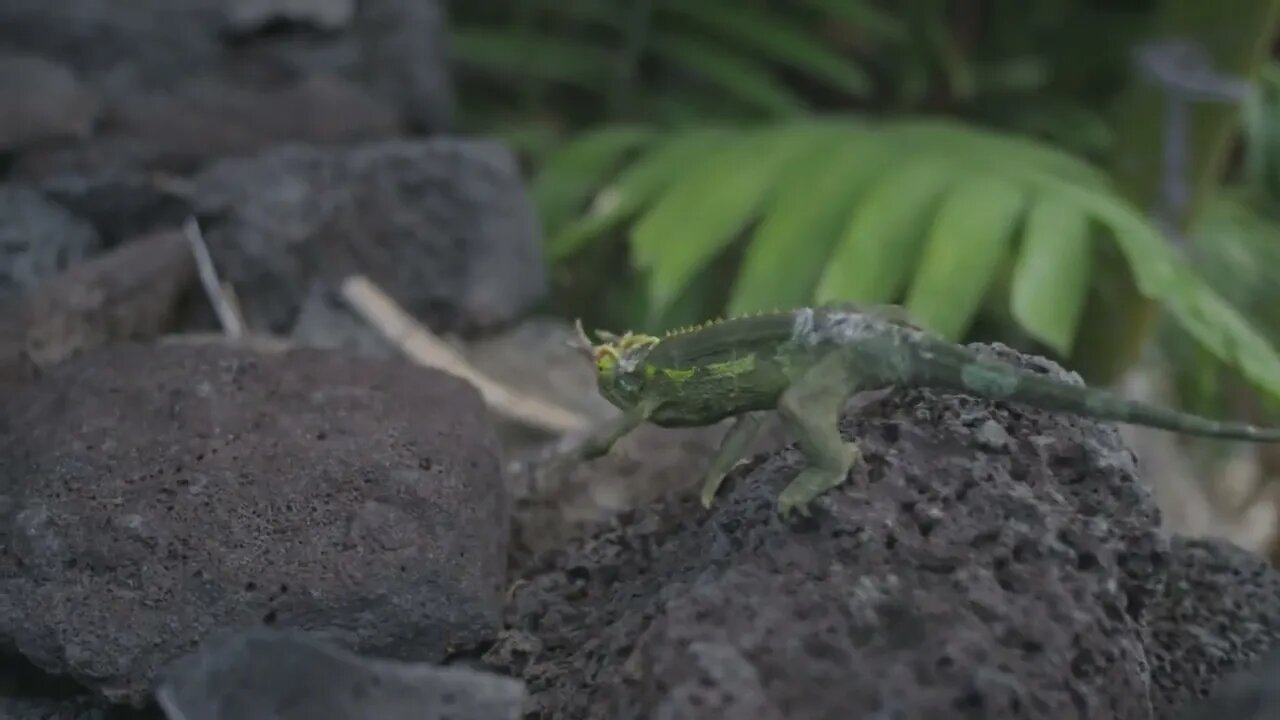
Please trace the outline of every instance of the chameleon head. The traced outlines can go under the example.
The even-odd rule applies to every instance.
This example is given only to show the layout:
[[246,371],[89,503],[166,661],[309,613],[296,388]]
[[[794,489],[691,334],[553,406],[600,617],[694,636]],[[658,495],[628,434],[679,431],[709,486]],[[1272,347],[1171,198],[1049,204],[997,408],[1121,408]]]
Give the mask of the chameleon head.
[[595,331],[599,343],[593,343],[582,328],[581,321],[576,321],[578,338],[576,344],[590,355],[595,365],[598,387],[601,395],[617,407],[625,409],[635,403],[643,389],[646,378],[643,368],[643,362],[652,346],[658,342],[658,337],[628,332],[621,336],[605,331]]

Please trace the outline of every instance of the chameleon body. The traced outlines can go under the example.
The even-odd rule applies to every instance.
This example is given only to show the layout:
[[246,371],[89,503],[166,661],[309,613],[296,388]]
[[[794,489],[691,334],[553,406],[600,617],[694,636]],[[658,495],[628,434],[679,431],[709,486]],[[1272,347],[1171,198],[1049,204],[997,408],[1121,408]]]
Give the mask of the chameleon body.
[[784,517],[796,512],[807,516],[811,500],[844,482],[860,454],[856,443],[845,441],[838,429],[839,414],[846,400],[855,393],[891,387],[925,386],[961,392],[987,399],[1020,402],[1037,408],[1203,436],[1252,441],[1280,441],[1280,430],[1223,422],[1125,399],[1102,390],[1069,384],[988,357],[914,326],[900,306],[859,307],[848,302],[727,319],[658,336],[597,332],[594,344],[578,326],[580,338],[595,359],[598,391],[622,413],[586,440],[578,450],[585,460],[605,455],[618,440],[645,421],[664,427],[701,426],[735,418],[708,470],[702,486],[701,501],[709,507],[728,470],[741,459],[759,427],[762,411],[775,410],[806,458],[805,468],[779,493],[778,509]]

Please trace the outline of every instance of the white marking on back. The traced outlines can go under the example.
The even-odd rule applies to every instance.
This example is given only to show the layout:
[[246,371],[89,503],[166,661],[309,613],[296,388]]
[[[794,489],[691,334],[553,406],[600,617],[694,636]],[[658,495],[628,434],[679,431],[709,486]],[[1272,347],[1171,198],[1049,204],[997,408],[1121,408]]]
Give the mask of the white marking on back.
[[808,340],[814,331],[814,311],[810,308],[801,308],[793,312],[794,321],[791,340],[794,341],[803,339]]

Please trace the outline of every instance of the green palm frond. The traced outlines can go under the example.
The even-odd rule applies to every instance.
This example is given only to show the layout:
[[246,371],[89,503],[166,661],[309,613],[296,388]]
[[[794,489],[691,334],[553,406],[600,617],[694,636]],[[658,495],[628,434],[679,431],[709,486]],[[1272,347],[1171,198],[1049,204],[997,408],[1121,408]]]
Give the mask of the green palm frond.
[[582,215],[548,227],[552,256],[563,259],[585,243],[625,226],[631,257],[647,283],[650,312],[657,318],[727,246],[741,241],[744,256],[728,302],[730,312],[840,300],[904,304],[913,316],[932,329],[958,341],[971,328],[1006,267],[1012,274],[1002,302],[1023,331],[1064,355],[1071,351],[1090,285],[1104,268],[1091,265],[1095,241],[1117,246],[1142,293],[1162,303],[1173,319],[1213,355],[1280,396],[1280,357],[1229,304],[1214,292],[1175,252],[1139,210],[1117,196],[1105,174],[1081,160],[1038,142],[938,120],[909,120],[878,124],[841,120],[805,120],[764,128],[679,131],[635,145],[636,157],[599,192]]

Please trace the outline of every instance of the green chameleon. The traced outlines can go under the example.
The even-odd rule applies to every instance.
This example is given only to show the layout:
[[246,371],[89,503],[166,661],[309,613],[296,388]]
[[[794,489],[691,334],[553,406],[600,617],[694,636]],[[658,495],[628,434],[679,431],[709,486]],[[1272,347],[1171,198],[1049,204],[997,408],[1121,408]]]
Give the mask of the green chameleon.
[[733,318],[675,331],[662,337],[629,333],[620,336],[598,330],[593,344],[578,321],[578,341],[595,361],[599,392],[622,413],[585,440],[574,452],[585,460],[604,456],[618,440],[646,421],[662,427],[704,426],[735,417],[708,469],[700,494],[703,505],[709,507],[727,473],[743,456],[761,424],[761,411],[775,410],[806,458],[806,467],[779,493],[777,510],[786,518],[794,511],[808,516],[810,501],[843,482],[860,455],[857,445],[842,438],[837,422],[844,403],[855,393],[891,387],[924,386],[953,390],[988,399],[1022,402],[1035,407],[1203,436],[1252,441],[1280,441],[1280,430],[1226,423],[1127,400],[1100,390],[1069,384],[989,358],[915,326],[900,306],[861,307],[848,302]]

